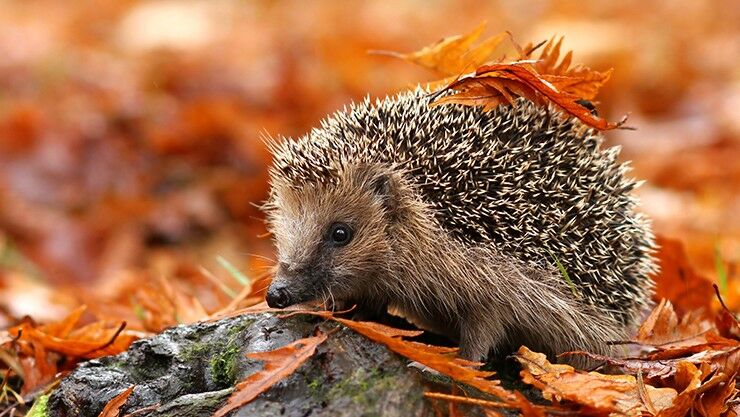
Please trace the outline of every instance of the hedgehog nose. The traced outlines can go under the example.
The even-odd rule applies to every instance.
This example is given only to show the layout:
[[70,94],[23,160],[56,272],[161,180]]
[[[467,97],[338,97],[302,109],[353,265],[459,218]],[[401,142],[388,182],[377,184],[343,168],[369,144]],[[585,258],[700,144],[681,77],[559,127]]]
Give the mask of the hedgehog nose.
[[271,285],[267,292],[266,300],[269,307],[274,308],[284,308],[292,304],[291,303],[290,296],[286,287],[277,285]]

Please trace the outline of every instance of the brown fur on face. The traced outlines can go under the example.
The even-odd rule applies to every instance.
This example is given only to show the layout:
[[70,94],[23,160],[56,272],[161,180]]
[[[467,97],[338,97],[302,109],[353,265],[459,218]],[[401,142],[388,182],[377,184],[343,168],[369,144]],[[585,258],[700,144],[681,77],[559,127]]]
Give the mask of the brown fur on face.
[[[366,298],[377,291],[376,281],[388,275],[388,258],[392,251],[387,236],[393,214],[388,211],[389,196],[385,194],[388,178],[385,170],[356,165],[343,170],[336,182],[327,184],[310,184],[299,189],[290,184],[274,184],[270,206],[277,208],[269,211],[269,222],[278,253],[278,270],[274,281],[276,285],[286,287],[292,304],[315,300],[336,302]],[[352,232],[352,239],[346,246],[334,247],[330,244],[328,233],[334,223],[348,224]]]

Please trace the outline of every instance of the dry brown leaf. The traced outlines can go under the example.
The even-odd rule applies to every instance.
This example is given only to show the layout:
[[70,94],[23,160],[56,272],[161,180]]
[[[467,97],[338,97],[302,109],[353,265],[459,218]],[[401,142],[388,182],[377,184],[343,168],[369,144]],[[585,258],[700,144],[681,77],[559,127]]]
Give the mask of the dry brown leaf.
[[686,415],[692,407],[698,390],[701,384],[701,374],[696,366],[688,362],[679,362],[677,365],[677,371],[674,378],[676,390],[680,392],[671,405],[660,410],[657,416],[662,417],[682,417]]
[[38,329],[26,323],[11,329],[11,335],[20,333],[19,341],[27,341],[37,346],[41,345],[46,349],[72,357],[89,359],[119,353],[127,349],[129,345],[140,337],[140,333],[124,331],[119,323],[115,328],[104,322],[95,322],[71,332],[66,339],[45,333],[42,329]]
[[602,72],[591,70],[585,67],[578,67],[582,69],[576,75],[568,76],[542,75],[543,79],[548,82],[560,91],[568,93],[585,100],[594,100],[603,85],[610,79],[613,72],[612,69]]
[[[568,52],[560,61],[561,38],[556,42],[554,38],[547,44],[536,61],[526,60],[532,52],[526,53],[516,43],[508,32],[501,33],[486,40],[477,47],[472,48],[473,43],[479,38],[485,28],[483,24],[468,34],[449,37],[413,53],[405,54],[382,52],[434,70],[447,78],[429,85],[435,87],[446,85],[443,91],[453,91],[457,93],[440,98],[433,104],[454,103],[472,106],[483,106],[485,112],[503,104],[511,104],[516,97],[523,97],[540,104],[551,102],[568,114],[577,118],[587,125],[600,130],[619,128],[621,123],[610,123],[592,113],[591,109],[579,103],[582,99],[593,100],[602,86],[607,82],[612,71],[598,72],[581,65],[571,67],[572,52]],[[521,54],[518,62],[503,63],[503,58],[492,60],[493,51],[508,37]],[[475,69],[472,74],[462,75]]]
[[[555,87],[560,91],[566,92],[585,100],[593,100],[601,88],[611,77],[612,69],[604,72],[596,71],[582,65],[571,66],[573,53],[569,50],[563,58],[559,61],[563,36],[556,40],[554,36],[545,45],[539,57],[531,66],[532,70]],[[529,43],[520,54],[520,59],[524,60],[529,59],[534,47]]]
[[486,39],[476,47],[472,46],[480,37],[487,27],[485,21],[468,34],[447,37],[433,44],[427,46],[415,52],[403,54],[387,51],[372,51],[375,53],[397,57],[432,70],[445,77],[456,76],[472,71],[479,66],[491,60],[492,54],[509,35],[505,32]]
[[584,124],[599,130],[607,130],[619,127],[621,123],[609,123],[604,119],[594,115],[591,110],[576,102],[582,98],[566,91],[561,91],[541,76],[529,70],[523,65],[516,63],[510,64],[499,64],[485,65],[478,68],[474,74],[461,77],[447,86],[444,90],[457,92],[439,99],[432,104],[454,103],[468,105],[484,105],[484,110],[489,110],[504,102],[511,102],[513,96],[520,96],[536,103],[550,102],[554,104],[566,113],[581,120]]
[[663,299],[641,326],[636,337],[636,343],[648,348],[647,360],[662,360],[678,358],[688,358],[691,354],[691,362],[695,363],[706,362],[723,368],[729,366],[728,373],[735,373],[737,351],[740,343],[736,338],[726,337],[720,335],[723,313],[719,313],[714,321],[705,319],[700,312],[692,312],[679,319],[670,302]]
[[[728,402],[732,397],[737,395],[736,382],[736,375],[729,375],[721,373],[716,376],[718,382],[711,388],[700,393],[697,399],[694,403],[694,407],[698,414],[707,417],[719,416],[723,413],[728,410],[729,406]],[[708,382],[703,385],[710,385]]]
[[418,342],[404,340],[400,337],[412,336],[419,333],[394,328],[373,322],[359,322],[335,317],[328,312],[310,312],[336,321],[372,340],[384,345],[394,352],[426,366],[452,378],[457,381],[474,387],[482,391],[495,396],[508,403],[518,405],[519,399],[501,386],[499,381],[487,379],[494,374],[476,369],[480,364],[476,362],[472,362],[455,356],[457,349],[429,345]]
[[109,401],[101,412],[97,417],[118,417],[120,414],[120,410],[123,406],[133,391],[135,386],[132,386],[127,389],[119,394]]
[[644,343],[655,344],[660,344],[678,340],[683,337],[687,337],[689,335],[677,335],[679,319],[670,301],[663,299],[654,309],[638,330],[637,341]]
[[[648,411],[641,398],[636,378],[629,375],[604,375],[594,372],[588,373],[576,370],[569,365],[551,364],[543,354],[533,352],[522,346],[515,357],[522,366],[521,376],[524,382],[532,385],[541,390],[545,398],[554,401],[567,400],[580,405],[585,408],[584,413],[602,414],[617,413],[629,416],[639,416]],[[649,385],[644,385],[644,392],[655,410],[661,411],[670,407],[678,395],[675,389],[667,388],[656,388]]]
[[246,354],[249,358],[264,361],[263,369],[251,375],[237,384],[234,391],[229,398],[226,404],[211,416],[215,417],[222,417],[234,410],[250,402],[260,394],[267,390],[278,381],[291,374],[313,355],[317,347],[326,340],[328,334],[320,334],[316,336],[302,339],[272,351]]

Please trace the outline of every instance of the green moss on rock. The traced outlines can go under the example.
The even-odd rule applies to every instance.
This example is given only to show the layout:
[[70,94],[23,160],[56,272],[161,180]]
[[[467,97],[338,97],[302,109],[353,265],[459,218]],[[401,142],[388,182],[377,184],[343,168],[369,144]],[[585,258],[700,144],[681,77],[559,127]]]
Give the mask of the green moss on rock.
[[210,361],[210,373],[213,381],[224,386],[233,385],[236,380],[237,358],[240,350],[238,345],[237,345],[232,338],[221,351],[214,354]]
[[369,370],[359,368],[348,377],[333,385],[327,394],[327,399],[349,398],[355,404],[364,408],[369,408],[377,402],[377,397],[395,386],[395,376],[386,375],[377,369]]

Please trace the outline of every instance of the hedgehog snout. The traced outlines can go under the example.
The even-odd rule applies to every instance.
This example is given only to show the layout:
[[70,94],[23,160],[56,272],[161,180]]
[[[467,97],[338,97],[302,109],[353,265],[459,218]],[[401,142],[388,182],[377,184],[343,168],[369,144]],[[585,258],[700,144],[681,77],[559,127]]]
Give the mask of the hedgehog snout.
[[293,304],[287,285],[283,282],[273,282],[270,286],[267,292],[266,297],[266,301],[269,307],[274,308],[284,308],[289,306]]
[[317,296],[316,292],[323,280],[324,274],[318,269],[292,263],[288,263],[280,262],[275,275],[268,289],[265,297],[267,302],[270,307],[279,308],[284,308],[296,304],[313,300]]

